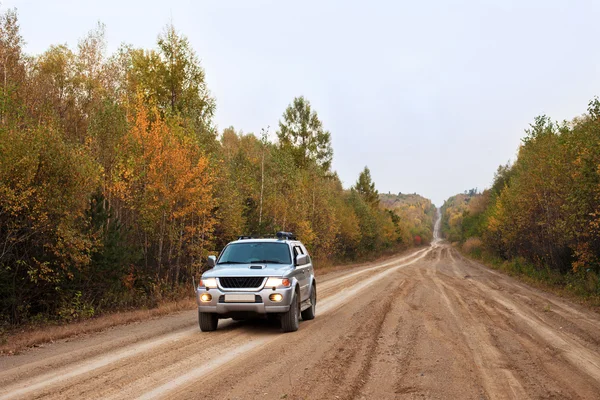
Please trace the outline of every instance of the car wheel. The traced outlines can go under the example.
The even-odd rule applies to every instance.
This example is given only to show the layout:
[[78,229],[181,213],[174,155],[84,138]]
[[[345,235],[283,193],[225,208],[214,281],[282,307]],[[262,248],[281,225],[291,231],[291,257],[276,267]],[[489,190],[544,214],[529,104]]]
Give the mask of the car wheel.
[[311,306],[302,312],[301,315],[303,320],[311,320],[315,318],[316,308],[317,295],[316,291],[316,287],[314,284],[312,287],[310,298]]
[[292,332],[297,331],[299,327],[300,301],[299,297],[295,291],[294,293],[289,310],[281,315],[281,327],[283,332]]
[[218,325],[218,315],[215,313],[205,313],[198,311],[199,320],[199,324],[200,330],[204,332],[215,331]]

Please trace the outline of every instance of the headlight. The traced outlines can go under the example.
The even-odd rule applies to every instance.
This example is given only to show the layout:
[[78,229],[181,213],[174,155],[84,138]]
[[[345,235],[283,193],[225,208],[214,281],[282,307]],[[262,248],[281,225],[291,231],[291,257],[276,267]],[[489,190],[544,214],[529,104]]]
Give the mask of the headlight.
[[212,296],[209,293],[205,292],[200,296],[200,300],[203,302],[210,302],[212,300]]
[[269,277],[265,285],[266,288],[272,287],[279,288],[283,287],[287,288],[291,287],[291,280],[287,278],[279,278]]
[[204,278],[200,280],[199,285],[201,287],[212,288],[216,288],[217,286],[216,278]]

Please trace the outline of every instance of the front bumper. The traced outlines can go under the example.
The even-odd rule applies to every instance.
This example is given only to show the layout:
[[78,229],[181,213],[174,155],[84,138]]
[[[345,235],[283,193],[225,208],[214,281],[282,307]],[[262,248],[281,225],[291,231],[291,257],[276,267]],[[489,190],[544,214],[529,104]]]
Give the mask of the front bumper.
[[[258,314],[279,313],[283,313],[288,311],[292,300],[294,287],[280,289],[264,288],[254,292],[229,290],[224,291],[218,288],[212,288],[207,290],[206,288],[198,288],[196,292],[196,298],[199,312],[216,313],[222,315],[226,315],[234,313],[253,313]],[[247,302],[224,302],[225,295],[230,295],[232,294],[251,294],[255,295],[255,302],[251,303]],[[279,302],[270,301],[269,295],[277,293],[282,295],[283,299]],[[205,293],[211,294],[212,298],[209,302],[204,302],[200,300],[200,296]]]

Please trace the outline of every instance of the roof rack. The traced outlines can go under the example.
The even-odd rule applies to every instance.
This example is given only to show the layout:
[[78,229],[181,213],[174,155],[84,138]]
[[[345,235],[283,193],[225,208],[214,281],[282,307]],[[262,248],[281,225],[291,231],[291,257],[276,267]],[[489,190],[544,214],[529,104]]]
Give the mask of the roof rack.
[[[289,232],[286,232],[280,231],[275,234],[275,238],[276,238],[280,240],[297,240],[297,238],[293,233]],[[273,236],[249,236],[243,235],[238,237],[238,240],[259,239],[263,239],[268,238],[272,240]]]
[[241,240],[256,239],[273,239],[274,237],[273,235],[267,236],[262,235],[260,236],[253,236],[241,235],[243,236],[239,236],[237,240]]

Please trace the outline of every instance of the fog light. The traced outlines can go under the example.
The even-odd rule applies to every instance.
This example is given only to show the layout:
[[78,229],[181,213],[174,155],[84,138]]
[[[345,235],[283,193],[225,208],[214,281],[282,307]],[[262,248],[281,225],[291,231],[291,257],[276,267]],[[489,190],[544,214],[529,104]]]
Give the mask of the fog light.
[[269,297],[271,301],[276,302],[281,302],[283,298],[282,294],[276,293],[275,294],[271,294]]
[[212,298],[211,294],[207,293],[203,293],[200,297],[200,300],[203,302],[209,302],[213,299]]

